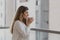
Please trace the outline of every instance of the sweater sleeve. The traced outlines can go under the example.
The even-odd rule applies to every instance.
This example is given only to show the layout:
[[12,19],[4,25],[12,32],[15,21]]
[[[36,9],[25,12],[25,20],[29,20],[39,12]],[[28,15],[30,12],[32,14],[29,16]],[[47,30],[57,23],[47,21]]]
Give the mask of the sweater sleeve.
[[15,24],[16,29],[21,35],[21,36],[25,38],[28,37],[28,33],[26,32],[24,26],[23,28],[23,24],[22,26],[19,21],[16,21]]

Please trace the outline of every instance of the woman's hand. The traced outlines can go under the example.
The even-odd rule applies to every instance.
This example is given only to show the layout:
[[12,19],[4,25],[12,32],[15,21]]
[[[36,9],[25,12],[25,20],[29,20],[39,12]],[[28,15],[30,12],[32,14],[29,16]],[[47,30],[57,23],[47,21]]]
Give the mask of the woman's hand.
[[26,21],[26,25],[28,26],[33,22],[33,18],[31,17],[32,18],[28,18]]

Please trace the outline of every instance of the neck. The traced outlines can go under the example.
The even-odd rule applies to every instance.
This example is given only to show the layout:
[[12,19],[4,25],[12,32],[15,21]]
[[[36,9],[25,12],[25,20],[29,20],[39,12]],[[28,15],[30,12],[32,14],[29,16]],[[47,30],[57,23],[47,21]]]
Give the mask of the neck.
[[21,21],[24,19],[22,18],[18,19]]

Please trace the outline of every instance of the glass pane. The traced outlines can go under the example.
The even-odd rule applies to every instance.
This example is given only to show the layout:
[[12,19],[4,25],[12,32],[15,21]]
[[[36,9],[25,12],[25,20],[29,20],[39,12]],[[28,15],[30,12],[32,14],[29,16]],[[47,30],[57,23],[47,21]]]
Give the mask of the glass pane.
[[[49,29],[49,0],[36,0],[36,28],[45,29]],[[36,40],[48,40],[48,33],[36,31]]]
[[0,0],[0,27],[6,26],[5,25],[5,0]]
[[[44,32],[36,31],[38,34],[35,35],[37,35],[35,39],[34,37],[34,40],[60,40],[60,34],[50,33]],[[31,31],[34,32],[36,32],[35,31]],[[47,33],[48,35],[49,36],[46,35]],[[33,40],[33,39],[32,38],[32,40]]]
[[49,0],[36,0],[36,24],[37,28],[49,29]]

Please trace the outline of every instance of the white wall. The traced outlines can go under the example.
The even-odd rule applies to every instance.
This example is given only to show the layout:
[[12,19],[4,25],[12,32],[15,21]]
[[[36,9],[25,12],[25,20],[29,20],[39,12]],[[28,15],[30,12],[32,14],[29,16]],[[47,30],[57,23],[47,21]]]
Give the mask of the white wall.
[[[60,0],[49,0],[49,28],[52,30],[60,31]],[[54,34],[49,34],[49,40],[60,40],[60,35]]]

